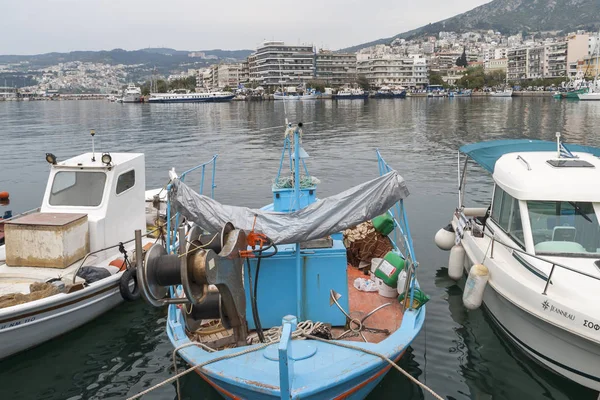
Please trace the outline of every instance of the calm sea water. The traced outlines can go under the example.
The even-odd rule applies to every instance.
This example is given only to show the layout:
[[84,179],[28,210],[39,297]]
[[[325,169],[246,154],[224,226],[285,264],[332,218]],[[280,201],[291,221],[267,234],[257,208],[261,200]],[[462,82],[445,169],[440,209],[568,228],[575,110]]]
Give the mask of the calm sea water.
[[[180,172],[219,153],[216,196],[223,203],[258,207],[270,201],[270,183],[277,170],[282,142],[282,123],[286,114],[290,121],[305,121],[304,147],[311,155],[308,165],[312,174],[320,178],[319,196],[331,195],[377,175],[375,148],[406,178],[411,192],[407,205],[420,268],[419,278],[424,291],[431,295],[424,328],[400,365],[447,399],[596,399],[595,393],[547,371],[525,357],[500,334],[482,310],[467,312],[461,304],[462,291],[447,277],[447,253],[438,250],[432,241],[436,231],[448,222],[457,201],[456,151],[461,144],[497,138],[537,138],[553,140],[559,130],[566,142],[599,146],[600,103],[560,101],[549,99],[415,99],[400,100],[330,101],[287,104],[272,102],[216,104],[160,105],[117,104],[99,101],[0,103],[0,191],[11,192],[10,208],[16,213],[39,206],[48,174],[45,152],[53,152],[59,160],[91,149],[90,128],[96,129],[96,150],[145,152],[148,189],[165,184],[171,166]],[[172,348],[164,332],[167,311],[139,303],[123,305],[83,327],[29,351],[0,362],[0,399],[112,399],[134,394],[172,375],[170,360]],[[376,399],[421,399],[430,397],[397,372],[392,370],[369,398]],[[467,198],[477,204],[490,203],[490,179],[477,169],[469,177]],[[183,399],[218,399],[218,394],[196,375],[182,379]],[[147,399],[176,399],[175,385],[168,385],[148,395]]]

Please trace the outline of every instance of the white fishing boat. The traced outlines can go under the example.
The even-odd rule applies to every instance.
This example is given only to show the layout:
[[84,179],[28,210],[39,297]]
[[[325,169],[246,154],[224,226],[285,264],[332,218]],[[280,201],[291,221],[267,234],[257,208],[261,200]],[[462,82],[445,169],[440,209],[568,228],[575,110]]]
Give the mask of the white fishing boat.
[[[136,274],[131,262],[133,257],[132,228],[146,230],[145,205],[145,170],[143,154],[129,153],[96,154],[86,153],[58,163],[52,154],[47,154],[46,159],[50,164],[50,173],[41,207],[5,221],[5,245],[0,246],[0,359],[30,348],[80,326],[118,305],[125,299],[134,299],[139,296]],[[144,238],[144,243],[149,244],[151,240]]]
[[[467,156],[461,173],[459,166],[459,201],[450,225],[436,233],[436,245],[450,251],[448,274],[453,279],[462,281],[463,274],[468,274],[462,301],[468,309],[475,309],[483,303],[489,314],[508,339],[532,358],[549,369],[591,389],[600,390],[600,309],[597,302],[600,285],[600,193],[592,182],[600,181],[600,149],[586,146],[569,145],[570,151],[559,143],[536,140],[500,140],[466,145],[459,150]],[[491,173],[495,185],[492,198],[487,200],[488,208],[467,208],[464,202],[467,162],[470,158]]]
[[337,91],[336,96],[335,94],[335,99],[339,100],[356,99],[368,99],[369,93],[359,88],[345,88]]
[[123,103],[138,103],[142,101],[142,98],[141,89],[133,84],[130,83],[124,91],[123,93],[122,100]]

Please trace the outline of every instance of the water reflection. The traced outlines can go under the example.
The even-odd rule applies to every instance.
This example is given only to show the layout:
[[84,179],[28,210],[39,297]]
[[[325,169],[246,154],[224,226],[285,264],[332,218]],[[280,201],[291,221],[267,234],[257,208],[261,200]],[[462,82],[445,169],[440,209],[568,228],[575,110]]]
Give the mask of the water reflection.
[[[270,185],[278,167],[285,116],[292,122],[305,122],[303,146],[311,156],[306,162],[311,173],[323,181],[318,190],[320,198],[336,193],[378,175],[374,149],[379,148],[388,162],[404,176],[412,195],[406,200],[420,266],[419,279],[424,291],[430,295],[425,326],[401,365],[446,398],[543,399],[587,398],[590,392],[539,367],[506,342],[481,311],[467,313],[462,306],[460,289],[446,278],[447,253],[437,250],[432,239],[436,231],[448,221],[457,201],[457,149],[465,143],[502,138],[537,138],[552,140],[559,130],[566,142],[598,146],[597,127],[600,122],[600,103],[557,101],[543,98],[475,99],[408,99],[355,101],[275,102],[235,102],[227,104],[118,104],[95,101],[0,103],[0,136],[3,154],[0,158],[0,191],[10,191],[13,213],[39,206],[48,174],[45,152],[53,152],[60,160],[91,149],[90,128],[96,129],[96,148],[102,151],[135,151],[145,153],[147,188],[165,185],[169,168],[184,170],[218,153],[216,197],[224,203],[257,207],[271,201]],[[84,327],[40,347],[0,363],[1,375],[0,398],[56,399],[121,398],[135,393],[171,375],[171,346],[164,333],[164,312],[136,303],[110,312]],[[393,370],[370,397],[423,399],[423,391]],[[491,193],[490,176],[478,167],[469,166],[467,201],[482,206],[489,204]],[[197,376],[183,378],[184,398],[213,399],[219,396]],[[147,398],[175,398],[174,385],[167,385]],[[198,184],[199,176],[190,176],[190,184]]]

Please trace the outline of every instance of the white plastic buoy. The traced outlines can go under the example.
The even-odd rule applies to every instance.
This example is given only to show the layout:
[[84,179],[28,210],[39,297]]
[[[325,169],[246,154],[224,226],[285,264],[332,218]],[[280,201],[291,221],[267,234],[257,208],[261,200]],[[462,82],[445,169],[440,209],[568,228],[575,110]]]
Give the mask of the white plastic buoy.
[[448,275],[452,280],[457,281],[462,278],[463,272],[464,263],[465,255],[465,251],[462,245],[460,244],[458,245],[454,245],[450,251],[448,266]]
[[484,291],[489,278],[489,271],[487,267],[482,264],[476,264],[472,266],[468,276],[463,294],[463,303],[466,308],[470,310],[474,310],[480,307],[482,303]]
[[442,250],[449,251],[455,244],[455,233],[453,228],[451,224],[449,224],[445,227],[440,229],[436,234],[434,240],[435,244]]

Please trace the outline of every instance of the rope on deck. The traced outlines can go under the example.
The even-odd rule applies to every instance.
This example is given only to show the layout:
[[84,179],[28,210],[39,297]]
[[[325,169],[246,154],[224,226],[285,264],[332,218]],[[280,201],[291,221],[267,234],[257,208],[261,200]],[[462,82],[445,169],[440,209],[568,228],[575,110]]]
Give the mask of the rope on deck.
[[196,369],[201,368],[209,364],[228,359],[233,358],[247,354],[256,351],[261,350],[277,342],[270,342],[272,343],[267,343],[238,352],[218,357],[195,365],[163,381],[158,384],[151,387],[131,397],[127,398],[127,400],[134,400],[139,398],[150,392],[176,380],[185,375],[195,370]]
[[303,334],[306,338],[319,341],[346,348],[363,352],[380,358],[388,363],[393,367],[404,375],[410,380],[417,385],[423,389],[427,391],[434,397],[439,400],[445,400],[430,388],[411,375],[403,369],[397,364],[386,356],[380,353],[367,349],[345,343],[331,340],[324,339],[314,336],[307,334]]

